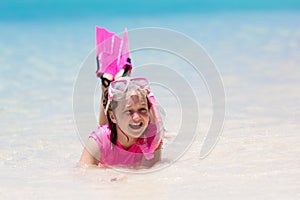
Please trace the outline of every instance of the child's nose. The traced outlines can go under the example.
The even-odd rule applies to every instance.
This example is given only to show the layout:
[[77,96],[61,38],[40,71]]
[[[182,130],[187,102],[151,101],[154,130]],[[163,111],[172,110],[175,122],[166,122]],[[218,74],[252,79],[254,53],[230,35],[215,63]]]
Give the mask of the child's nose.
[[139,116],[138,112],[134,112],[132,115],[132,120],[134,121],[138,121],[140,118],[140,114]]

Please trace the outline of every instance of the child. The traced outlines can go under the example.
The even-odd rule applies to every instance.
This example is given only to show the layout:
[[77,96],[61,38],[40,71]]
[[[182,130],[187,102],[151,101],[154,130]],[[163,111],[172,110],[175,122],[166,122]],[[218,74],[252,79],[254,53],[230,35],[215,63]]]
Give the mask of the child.
[[[161,148],[162,142],[160,137],[162,128],[160,118],[155,108],[155,103],[154,98],[149,89],[149,83],[147,79],[143,78],[131,78],[127,77],[131,70],[131,66],[129,56],[128,49],[121,53],[126,62],[121,62],[120,70],[107,70],[99,73],[102,80],[102,88],[103,94],[100,115],[99,126],[97,130],[92,132],[84,149],[79,163],[82,165],[93,166],[102,165],[115,166],[138,167],[142,166],[149,167],[155,164],[161,157]],[[109,68],[118,66],[118,62],[110,62]],[[104,57],[102,55],[101,59],[97,58],[100,64],[104,64],[103,60],[109,56]],[[127,34],[125,39],[118,44],[127,43]],[[116,75],[121,71],[122,77],[118,78]],[[111,59],[114,61],[120,59],[120,55],[115,59]],[[108,42],[106,46],[111,46],[112,42]],[[100,55],[102,50],[98,50],[97,55]],[[122,50],[122,46],[116,49]],[[110,39],[112,34],[108,34]],[[112,41],[116,41],[115,37]],[[114,71],[114,73],[107,73]]]

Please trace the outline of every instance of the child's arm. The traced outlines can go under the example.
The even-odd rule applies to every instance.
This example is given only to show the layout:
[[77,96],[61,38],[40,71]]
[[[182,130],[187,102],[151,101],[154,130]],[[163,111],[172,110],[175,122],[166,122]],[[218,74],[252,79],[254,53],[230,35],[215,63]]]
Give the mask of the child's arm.
[[80,166],[87,166],[89,167],[94,166],[98,166],[98,165],[100,158],[100,150],[98,145],[94,138],[90,137],[87,142],[81,156],[79,163]]
[[102,84],[101,88],[102,90],[102,95],[100,104],[100,108],[99,121],[99,125],[101,126],[107,124],[108,120],[107,122],[107,118],[104,111],[105,109],[103,105],[103,98],[105,98],[104,95],[105,88]]
[[99,121],[99,125],[102,126],[108,123],[107,118],[104,112],[104,108],[102,103],[101,102],[100,108]]

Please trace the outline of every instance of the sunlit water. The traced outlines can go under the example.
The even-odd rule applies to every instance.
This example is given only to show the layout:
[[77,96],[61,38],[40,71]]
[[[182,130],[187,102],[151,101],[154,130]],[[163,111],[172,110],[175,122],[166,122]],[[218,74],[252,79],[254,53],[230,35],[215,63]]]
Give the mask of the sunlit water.
[[[115,18],[111,22],[94,19],[47,21],[1,22],[0,65],[0,119],[1,123],[0,146],[0,199],[79,199],[98,198],[102,199],[123,198],[164,199],[169,198],[184,199],[300,199],[300,138],[298,129],[300,116],[300,67],[300,15],[296,13],[237,13],[235,14],[220,14],[169,16],[158,17],[124,18]],[[72,101],[73,86],[82,62],[94,47],[94,28],[97,23],[119,33],[126,25],[129,29],[146,26],[157,26],[169,28],[185,33],[203,45],[216,63],[223,79],[226,95],[226,117],[223,132],[214,150],[204,159],[198,159],[204,135],[209,126],[211,113],[206,94],[199,96],[201,115],[199,131],[191,147],[178,161],[173,163],[164,158],[158,166],[169,166],[152,173],[125,173],[111,169],[87,169],[75,167],[82,150],[82,145],[73,120]],[[168,129],[172,130],[172,120],[177,120],[169,115]],[[91,74],[91,79],[95,79],[94,70]]]

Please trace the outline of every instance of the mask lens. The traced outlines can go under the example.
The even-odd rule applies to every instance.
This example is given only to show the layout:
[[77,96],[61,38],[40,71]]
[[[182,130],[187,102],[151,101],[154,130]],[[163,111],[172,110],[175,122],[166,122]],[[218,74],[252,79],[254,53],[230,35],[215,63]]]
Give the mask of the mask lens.
[[115,81],[111,83],[111,88],[114,90],[116,90],[120,92],[124,92],[126,90],[127,86],[127,81],[125,80],[117,80],[119,81]]
[[147,86],[148,86],[149,83],[148,83],[147,79],[141,78],[135,78],[130,80],[132,81],[131,82],[135,85],[142,89],[143,89]]
[[119,93],[124,93],[127,89],[129,84],[136,86],[141,89],[144,89],[149,86],[149,83],[147,79],[143,78],[134,78],[130,79],[126,78],[126,79],[117,80],[110,83],[109,90],[109,99],[112,99],[113,96]]

